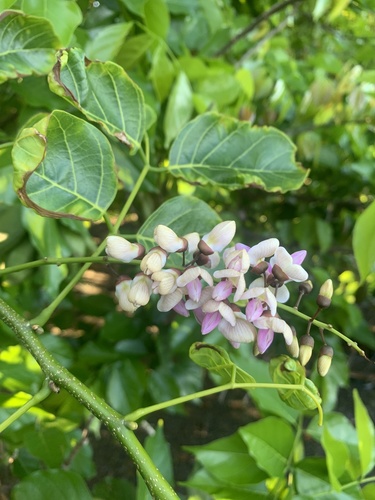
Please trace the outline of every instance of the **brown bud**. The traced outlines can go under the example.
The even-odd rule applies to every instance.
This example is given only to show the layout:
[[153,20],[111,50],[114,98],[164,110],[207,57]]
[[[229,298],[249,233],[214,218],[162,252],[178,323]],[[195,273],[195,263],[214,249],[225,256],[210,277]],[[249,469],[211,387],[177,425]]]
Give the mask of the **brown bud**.
[[304,294],[308,294],[312,291],[313,287],[312,282],[309,280],[301,283],[300,282],[299,288],[299,292]]
[[299,344],[295,329],[292,325],[291,327],[293,334],[293,339],[291,344],[290,345],[286,345],[287,350],[290,354],[292,356],[296,358],[298,358],[299,354]]
[[327,345],[324,345],[320,350],[318,359],[317,368],[318,373],[323,377],[327,374],[330,368],[332,362],[332,358],[334,353],[333,348]]
[[268,269],[268,263],[264,261],[261,261],[255,266],[251,268],[251,271],[256,274],[261,275]]
[[279,281],[277,282],[283,283],[289,279],[289,278],[280,267],[276,264],[275,264],[272,269],[272,273],[274,277]]
[[198,248],[202,254],[206,255],[207,256],[212,255],[214,252],[210,247],[204,240],[200,240],[198,244]]
[[203,266],[207,265],[209,261],[209,257],[198,251],[194,255],[195,261],[198,266]]
[[299,357],[300,363],[304,366],[307,364],[311,357],[313,348],[314,346],[314,340],[312,336],[307,334],[306,334],[301,337],[300,342]]
[[319,308],[323,309],[328,308],[331,304],[331,299],[330,299],[327,297],[319,294],[317,297],[316,302],[319,307]]

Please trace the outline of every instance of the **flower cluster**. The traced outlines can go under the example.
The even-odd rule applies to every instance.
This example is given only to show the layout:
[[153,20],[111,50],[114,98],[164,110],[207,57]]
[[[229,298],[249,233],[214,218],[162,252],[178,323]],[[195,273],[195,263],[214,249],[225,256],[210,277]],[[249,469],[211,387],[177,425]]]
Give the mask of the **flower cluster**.
[[[255,342],[255,352],[264,353],[272,343],[275,334],[282,334],[291,354],[299,356],[299,347],[294,330],[277,313],[278,303],[284,303],[289,299],[288,282],[298,282],[303,293],[312,288],[302,264],[306,256],[306,251],[302,250],[291,254],[274,238],[267,239],[251,247],[241,243],[230,246],[235,234],[236,226],[234,221],[223,221],[202,237],[196,232],[180,236],[167,226],[158,225],[153,232],[156,245],[146,253],[142,245],[130,242],[119,236],[108,236],[106,254],[125,262],[140,259],[140,272],[133,278],[122,276],[117,283],[116,292],[120,307],[126,312],[133,313],[140,307],[148,303],[152,295],[158,295],[157,309],[163,312],[173,310],[184,316],[194,315],[201,327],[202,334],[206,335],[217,328],[235,348],[242,343]],[[169,254],[181,253],[192,258],[188,264],[179,268],[166,268]]]

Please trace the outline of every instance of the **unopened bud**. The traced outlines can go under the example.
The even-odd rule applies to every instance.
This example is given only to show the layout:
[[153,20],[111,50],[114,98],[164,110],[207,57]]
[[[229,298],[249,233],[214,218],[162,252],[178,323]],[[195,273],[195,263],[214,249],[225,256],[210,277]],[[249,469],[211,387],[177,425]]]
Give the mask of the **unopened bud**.
[[291,328],[291,329],[293,333],[293,339],[291,344],[286,344],[287,350],[290,354],[292,356],[295,358],[298,358],[300,349],[299,348],[299,344],[295,329],[292,325]]
[[333,348],[327,345],[324,345],[320,350],[318,359],[317,368],[319,374],[323,377],[327,374],[330,368],[332,362],[332,358],[334,353]]
[[132,243],[120,236],[113,235],[107,237],[106,243],[106,252],[108,256],[121,260],[126,263],[130,262],[135,259],[141,258],[144,254],[145,250],[142,244]]
[[268,269],[268,262],[262,261],[255,266],[251,268],[251,271],[256,274],[261,275]]
[[157,225],[154,230],[154,239],[158,245],[164,250],[169,253],[180,252],[186,251],[188,244],[187,239],[178,237],[174,231],[168,227],[164,225]]
[[312,336],[307,334],[302,336],[300,340],[299,359],[302,366],[305,366],[311,358],[312,352],[314,345],[314,340]]
[[313,287],[313,285],[311,281],[309,280],[299,284],[299,292],[304,294],[308,294],[312,291]]
[[283,283],[289,279],[288,275],[281,269],[279,265],[275,264],[272,269],[272,273],[275,278],[276,278],[278,282]]
[[320,289],[319,294],[317,298],[317,302],[318,306],[322,309],[329,307],[331,304],[331,300],[333,293],[333,284],[331,279],[327,279],[323,284]]
[[208,256],[214,253],[214,249],[213,251],[211,248],[205,241],[201,240],[200,240],[198,244],[198,248],[201,254]]

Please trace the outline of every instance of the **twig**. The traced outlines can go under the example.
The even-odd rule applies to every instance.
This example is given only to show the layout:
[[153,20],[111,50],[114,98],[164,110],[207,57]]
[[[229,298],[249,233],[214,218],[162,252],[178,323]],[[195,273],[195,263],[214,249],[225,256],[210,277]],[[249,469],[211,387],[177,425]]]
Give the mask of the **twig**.
[[214,57],[218,57],[225,54],[228,50],[240,40],[253,30],[262,22],[266,20],[276,13],[290,5],[300,2],[302,0],[286,0],[274,5],[268,10],[259,15],[250,25],[245,28],[233,38],[223,47],[217,51],[214,55]]

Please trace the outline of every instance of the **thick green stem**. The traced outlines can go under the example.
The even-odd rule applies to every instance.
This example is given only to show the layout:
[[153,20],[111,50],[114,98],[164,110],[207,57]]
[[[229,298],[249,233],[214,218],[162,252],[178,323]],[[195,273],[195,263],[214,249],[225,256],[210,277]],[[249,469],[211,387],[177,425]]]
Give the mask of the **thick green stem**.
[[59,387],[63,388],[84,406],[103,423],[104,423],[118,440],[129,455],[145,481],[153,497],[159,500],[176,500],[178,497],[167,481],[160,473],[134,434],[124,423],[123,417],[90,390],[52,357],[50,353],[46,350],[28,323],[0,298],[0,319],[13,330],[18,339],[36,360],[45,374],[47,379],[52,381]]

